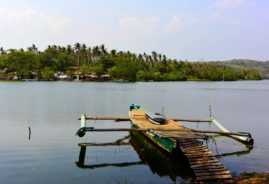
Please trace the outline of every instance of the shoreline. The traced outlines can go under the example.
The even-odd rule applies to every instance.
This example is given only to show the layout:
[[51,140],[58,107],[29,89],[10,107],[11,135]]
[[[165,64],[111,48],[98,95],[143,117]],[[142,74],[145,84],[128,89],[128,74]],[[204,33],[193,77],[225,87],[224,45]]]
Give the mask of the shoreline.
[[0,80],[0,84],[2,82],[73,82],[90,83],[92,82],[97,83],[111,82],[116,83],[127,83],[144,82],[146,83],[151,82],[234,82],[251,81],[265,81],[269,80],[269,79],[251,80],[225,80],[227,81],[220,80],[216,81],[208,80],[172,80],[162,81],[146,80],[148,81],[142,80],[133,81],[121,80],[103,80],[105,81],[98,80],[94,81],[86,80],[30,80],[27,79],[23,80]]

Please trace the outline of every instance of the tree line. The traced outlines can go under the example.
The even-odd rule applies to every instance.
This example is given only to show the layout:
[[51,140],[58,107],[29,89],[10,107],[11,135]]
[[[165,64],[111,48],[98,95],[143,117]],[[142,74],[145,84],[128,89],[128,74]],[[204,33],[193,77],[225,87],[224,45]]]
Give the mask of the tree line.
[[37,47],[34,44],[26,49],[11,49],[5,50],[2,46],[0,49],[0,79],[7,79],[15,75],[20,79],[24,79],[35,78],[39,80],[52,80],[55,73],[59,71],[66,73],[72,78],[75,74],[74,68],[79,69],[80,75],[96,75],[98,76],[108,74],[115,80],[120,79],[131,81],[175,81],[198,80],[218,81],[223,80],[231,81],[236,80],[254,80],[261,79],[261,74],[257,69],[247,68],[240,68],[228,66],[222,63],[214,62],[191,62],[166,58],[166,56],[155,51],[153,51],[149,54],[145,53],[141,54],[136,54],[129,51],[118,51],[115,49],[109,50],[103,45],[90,47],[85,44],[75,43],[77,44],[64,46],[50,45],[43,51],[39,51]]

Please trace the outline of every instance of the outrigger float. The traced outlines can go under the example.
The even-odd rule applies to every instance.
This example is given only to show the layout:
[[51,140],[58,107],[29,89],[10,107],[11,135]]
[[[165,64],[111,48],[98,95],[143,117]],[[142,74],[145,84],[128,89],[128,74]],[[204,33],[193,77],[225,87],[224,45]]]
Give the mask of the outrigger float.
[[[228,136],[250,146],[254,144],[254,141],[250,133],[240,132],[237,133],[231,132],[224,128],[217,120],[212,117],[208,120],[182,119],[176,118],[172,119],[166,118],[161,114],[148,112],[143,108],[136,104],[132,104],[129,109],[129,117],[89,117],[83,114],[81,116],[81,127],[76,133],[79,137],[83,137],[87,131],[100,131],[104,132],[111,131],[120,131],[139,132],[145,136],[162,150],[167,153],[172,154],[179,150],[187,159],[190,166],[194,173],[197,182],[209,182],[233,183],[232,177],[229,171],[225,169],[216,156],[205,146],[201,140],[208,139],[208,134],[216,134]],[[97,129],[93,127],[86,127],[86,120],[104,120],[127,121],[131,121],[131,128],[119,128]],[[176,121],[197,122],[206,122],[215,124],[221,131],[196,130],[188,128]]]

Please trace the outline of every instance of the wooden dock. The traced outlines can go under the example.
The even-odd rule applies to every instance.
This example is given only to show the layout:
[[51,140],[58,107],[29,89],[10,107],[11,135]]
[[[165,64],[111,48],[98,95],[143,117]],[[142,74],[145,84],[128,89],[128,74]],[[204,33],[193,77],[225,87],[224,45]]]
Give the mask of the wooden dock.
[[175,149],[179,148],[183,154],[188,160],[190,166],[194,173],[195,177],[197,183],[233,183],[232,177],[229,171],[224,168],[224,167],[211,151],[199,141],[199,137],[192,132],[192,130],[181,125],[172,120],[167,120],[166,124],[161,125],[157,125],[150,122],[146,119],[144,110],[136,109],[138,110],[132,110],[129,115],[133,126],[139,129],[150,129],[153,131],[144,132],[145,135],[154,142],[160,147],[169,152],[171,152]]
[[226,170],[219,160],[214,156],[214,155],[202,142],[195,139],[191,139],[185,138],[187,139],[177,139],[177,144],[181,151],[185,156],[188,160],[188,162],[195,175],[196,179],[197,182],[204,183],[233,183],[232,177],[230,173],[230,171]]

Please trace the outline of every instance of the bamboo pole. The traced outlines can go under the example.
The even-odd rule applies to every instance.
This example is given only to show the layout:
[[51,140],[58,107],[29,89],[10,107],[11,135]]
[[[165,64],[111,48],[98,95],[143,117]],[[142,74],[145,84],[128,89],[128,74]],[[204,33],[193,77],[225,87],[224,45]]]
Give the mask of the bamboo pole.
[[[233,135],[230,137],[234,137],[233,138],[240,141],[241,142],[253,145],[254,144],[254,140],[250,135],[250,133],[248,136],[243,134],[242,132],[241,134],[237,135]],[[220,124],[217,120],[212,117],[211,116],[212,123],[223,132],[226,133],[230,133],[230,131],[228,130]]]
[[217,134],[227,136],[237,135],[238,136],[242,135],[242,134],[234,132],[226,132],[218,131],[204,130],[199,130],[191,129],[192,132],[197,133],[202,133]]
[[[84,119],[89,120],[112,120],[117,122],[122,121],[130,121],[130,118],[128,117],[121,117],[105,116],[106,117],[98,116],[100,117],[96,116],[97,117],[90,116],[88,116]],[[178,122],[179,121],[184,122],[188,122],[205,123],[211,123],[211,120],[209,119],[192,119],[176,118],[170,118],[174,121]],[[78,120],[81,120],[81,118],[78,118]]]
[[[170,132],[181,133],[186,133],[189,132],[184,130],[168,129],[159,129],[155,128],[147,129],[137,128],[139,129],[125,128],[102,128],[96,129],[92,127],[85,127],[84,129],[85,131],[102,132],[106,132],[123,131],[135,131],[139,132],[154,131]],[[232,132],[225,132],[217,131],[203,130],[199,130],[189,129],[194,133],[208,133],[224,135],[228,136],[235,135],[241,135],[243,134]]]
[[211,120],[203,119],[184,119],[178,118],[174,118],[171,120],[178,122],[176,121],[187,122],[202,123],[211,123]]

